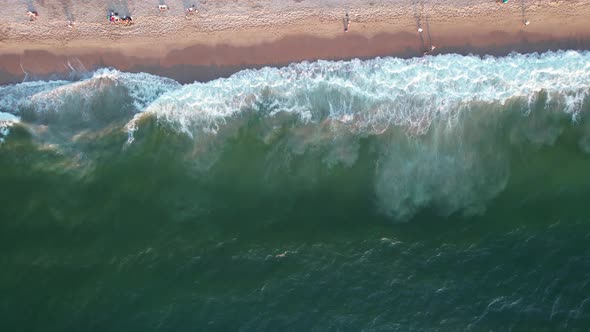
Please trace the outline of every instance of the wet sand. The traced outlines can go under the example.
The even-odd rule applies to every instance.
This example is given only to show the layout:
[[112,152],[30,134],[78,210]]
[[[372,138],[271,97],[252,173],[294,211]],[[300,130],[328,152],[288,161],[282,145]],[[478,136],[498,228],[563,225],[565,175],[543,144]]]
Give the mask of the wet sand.
[[[10,0],[0,0],[0,12],[9,19],[0,23],[0,84],[40,78],[46,79],[88,71],[101,67],[111,67],[132,72],[143,71],[174,78],[182,82],[203,81],[225,76],[244,68],[255,68],[267,65],[280,66],[293,62],[320,59],[333,60],[382,56],[416,57],[435,44],[435,54],[447,53],[504,55],[513,52],[528,52],[564,49],[590,49],[590,1],[519,0],[500,5],[493,0],[454,1],[323,1],[319,3],[308,1],[201,1],[195,3],[199,13],[186,19],[182,10],[193,3],[189,1],[167,1],[170,11],[160,13],[156,8],[159,1],[95,1],[75,4],[70,0],[21,1],[18,5],[9,4]],[[109,9],[117,10],[120,15],[133,15],[135,24],[131,27],[108,23],[106,17]],[[28,7],[38,12],[40,17],[34,22],[29,22],[25,14]],[[344,15],[348,11],[351,21],[350,32],[344,32]],[[74,22],[73,29],[67,26],[69,20]]]

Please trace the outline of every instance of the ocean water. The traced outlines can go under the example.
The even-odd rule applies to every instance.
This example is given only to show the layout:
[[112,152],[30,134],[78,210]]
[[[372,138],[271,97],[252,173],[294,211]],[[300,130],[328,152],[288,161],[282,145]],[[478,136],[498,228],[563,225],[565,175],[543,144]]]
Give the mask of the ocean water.
[[226,79],[183,85],[168,78],[103,69],[80,81],[25,82],[0,89],[0,331],[284,331],[587,331],[590,321],[590,52],[567,51],[502,57],[444,55],[406,60],[387,57],[363,61],[299,63],[286,67],[242,71]]

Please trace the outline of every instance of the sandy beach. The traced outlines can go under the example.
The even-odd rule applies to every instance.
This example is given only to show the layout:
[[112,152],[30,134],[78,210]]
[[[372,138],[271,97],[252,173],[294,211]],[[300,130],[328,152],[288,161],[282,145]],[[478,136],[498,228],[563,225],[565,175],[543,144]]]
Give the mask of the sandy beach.
[[[143,71],[174,78],[184,83],[226,76],[240,69],[273,65],[283,65],[298,61],[322,59],[329,60],[385,56],[416,57],[436,45],[435,54],[447,53],[504,55],[513,52],[538,52],[555,49],[590,49],[590,1],[514,0],[504,4],[491,0],[448,1],[426,0],[317,1],[301,0],[202,0],[193,2],[186,0],[151,1],[115,0],[78,1],[68,0],[21,0],[16,3],[12,0],[0,0],[2,19],[0,23],[0,84],[56,74],[60,75],[91,70],[101,67],[111,67],[132,72]],[[111,10],[123,15],[132,15],[135,24],[128,26],[109,23],[106,16]],[[36,11],[39,15],[35,21],[30,21],[26,14],[27,10]],[[185,9],[194,4],[197,14],[185,17]],[[348,32],[343,31],[346,12],[350,16],[350,28]],[[161,13],[157,8],[160,3],[166,3],[170,9]]]

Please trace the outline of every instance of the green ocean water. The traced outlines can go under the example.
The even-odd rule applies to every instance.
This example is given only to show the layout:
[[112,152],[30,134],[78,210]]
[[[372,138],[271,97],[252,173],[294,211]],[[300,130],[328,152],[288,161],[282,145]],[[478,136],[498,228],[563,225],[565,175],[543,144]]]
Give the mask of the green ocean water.
[[[590,325],[590,155],[588,151],[590,100],[586,97],[578,104],[573,118],[560,96],[541,89],[532,99],[515,96],[503,103],[472,101],[453,116],[453,121],[439,113],[419,135],[395,125],[363,133],[331,124],[317,101],[319,119],[303,123],[298,115],[276,111],[274,91],[264,90],[262,99],[227,118],[215,133],[205,135],[180,129],[176,123],[149,111],[134,121],[133,140],[125,129],[134,115],[131,89],[114,83],[112,78],[90,79],[93,94],[80,100],[68,98],[61,111],[38,112],[33,105],[22,105],[20,122],[13,123],[0,146],[0,330],[5,331],[556,331],[587,331]],[[307,95],[311,99],[331,93],[332,99],[344,95],[324,87]]]

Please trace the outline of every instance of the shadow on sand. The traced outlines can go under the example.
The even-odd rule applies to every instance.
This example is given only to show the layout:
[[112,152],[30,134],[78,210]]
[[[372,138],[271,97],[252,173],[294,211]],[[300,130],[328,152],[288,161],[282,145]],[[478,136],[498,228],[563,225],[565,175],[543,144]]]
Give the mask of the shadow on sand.
[[112,10],[120,14],[118,15],[121,16],[131,16],[127,0],[114,0],[110,2],[110,6],[107,10],[107,15]]
[[72,0],[61,0],[61,4],[65,15],[67,20],[71,22],[72,22],[75,20],[73,15],[72,12]]

